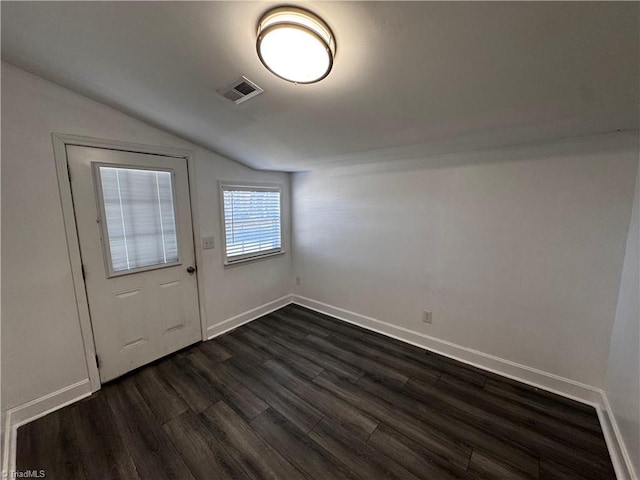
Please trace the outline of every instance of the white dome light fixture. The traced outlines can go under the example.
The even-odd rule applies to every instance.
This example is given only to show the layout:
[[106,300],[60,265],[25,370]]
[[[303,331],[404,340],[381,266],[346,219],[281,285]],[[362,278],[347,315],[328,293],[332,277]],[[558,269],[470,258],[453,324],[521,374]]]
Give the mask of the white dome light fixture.
[[268,11],[259,21],[256,47],[259,58],[266,68],[278,77],[294,83],[307,84],[318,82],[327,76],[332,68],[336,48],[333,34],[325,22],[317,16],[305,10],[294,7],[281,7]]

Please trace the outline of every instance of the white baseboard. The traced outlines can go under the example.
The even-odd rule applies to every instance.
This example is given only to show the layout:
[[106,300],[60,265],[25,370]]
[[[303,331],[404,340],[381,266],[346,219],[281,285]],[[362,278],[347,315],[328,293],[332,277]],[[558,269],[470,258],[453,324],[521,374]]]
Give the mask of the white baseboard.
[[305,297],[294,295],[292,302],[310,309],[442,355],[470,365],[592,406],[596,409],[618,480],[640,480],[635,475],[631,461],[613,414],[605,392],[601,389],[475,350],[382,321]]
[[601,404],[596,408],[605,439],[618,480],[638,480],[638,472],[635,472],[628,449],[627,449],[605,391],[601,391]]
[[[88,378],[62,389],[8,410],[5,415],[4,429],[3,433],[4,445],[2,467],[2,478],[11,478],[10,473],[15,471],[16,465],[16,445],[17,429],[21,426],[45,415],[91,395],[91,386]],[[207,328],[208,340],[237,327],[285,306],[292,302],[292,294],[280,298],[230,318]]]
[[293,295],[287,295],[237,315],[207,328],[207,339],[209,340],[220,335],[258,318],[281,308],[293,302]]
[[[213,338],[285,306],[294,303],[333,317],[448,357],[484,370],[489,371],[556,394],[594,406],[597,412],[618,480],[638,480],[610,405],[605,392],[600,389],[462,346],[321,302],[297,295],[287,295],[207,328],[208,340]],[[45,415],[91,395],[90,381],[86,379],[62,389],[8,410],[5,416],[2,478],[10,478],[9,474],[16,469],[16,437],[18,427],[37,419]]]
[[26,403],[10,409],[6,411],[4,430],[4,450],[3,455],[2,478],[11,478],[11,472],[15,472],[16,466],[16,449],[17,429],[21,426],[37,419],[77,401],[91,395],[91,386],[88,378],[74,384]]
[[392,324],[301,296],[295,296],[292,302],[345,321],[445,356],[473,366],[485,370],[594,406],[598,405],[601,398],[599,389],[582,383],[498,357]]

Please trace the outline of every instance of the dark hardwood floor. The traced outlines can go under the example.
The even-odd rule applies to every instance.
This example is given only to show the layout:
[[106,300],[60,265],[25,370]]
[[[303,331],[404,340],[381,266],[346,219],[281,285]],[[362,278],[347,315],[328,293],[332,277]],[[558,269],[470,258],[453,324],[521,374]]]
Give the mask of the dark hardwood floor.
[[21,427],[18,432],[17,466],[19,470],[45,470],[48,479],[98,479],[102,478],[143,479],[357,479],[607,479],[616,478],[594,408],[498,376],[299,307],[291,305],[208,342],[200,343],[103,386],[97,394]]

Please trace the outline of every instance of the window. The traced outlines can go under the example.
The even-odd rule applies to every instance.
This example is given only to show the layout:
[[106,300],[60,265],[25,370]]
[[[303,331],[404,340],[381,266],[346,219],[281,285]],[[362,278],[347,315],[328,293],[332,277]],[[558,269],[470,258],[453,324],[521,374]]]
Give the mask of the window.
[[276,186],[257,186],[229,184],[221,183],[221,189],[223,208],[224,237],[225,241],[225,263],[228,264],[257,257],[282,253],[281,213],[281,189]]
[[104,245],[110,276],[155,266],[162,267],[178,263],[178,247],[174,203],[172,171],[167,171],[130,168],[117,168],[98,165],[97,169],[100,181],[100,194],[104,221],[103,226],[109,243]]

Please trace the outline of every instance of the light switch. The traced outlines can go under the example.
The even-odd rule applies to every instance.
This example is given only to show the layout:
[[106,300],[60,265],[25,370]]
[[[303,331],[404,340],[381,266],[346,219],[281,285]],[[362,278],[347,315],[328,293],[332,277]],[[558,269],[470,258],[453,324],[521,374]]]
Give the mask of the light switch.
[[201,238],[202,244],[202,248],[205,249],[211,249],[215,248],[215,240],[213,236],[209,236],[211,237],[203,237]]

